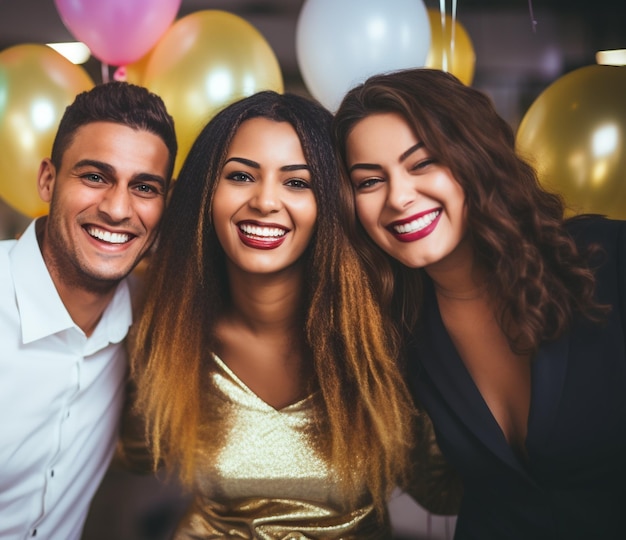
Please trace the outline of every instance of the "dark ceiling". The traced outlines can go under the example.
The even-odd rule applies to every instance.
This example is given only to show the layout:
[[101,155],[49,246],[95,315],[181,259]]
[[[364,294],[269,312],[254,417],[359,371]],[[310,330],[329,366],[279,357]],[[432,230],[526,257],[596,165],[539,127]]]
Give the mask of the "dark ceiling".
[[[487,13],[509,11],[526,12],[530,15],[531,8],[536,16],[546,12],[562,14],[569,17],[578,16],[584,19],[590,30],[598,35],[598,39],[616,34],[624,41],[614,47],[626,47],[626,0],[604,0],[600,1],[576,0],[458,0],[456,4],[458,17],[462,21],[463,13],[481,11]],[[72,40],[72,36],[60,19],[53,0],[0,0],[0,50],[15,44],[31,42],[40,43]],[[304,0],[182,0],[179,17],[202,9],[221,9],[229,11],[245,18],[274,17],[295,22]],[[441,3],[437,0],[425,0],[425,6],[439,9]],[[446,11],[450,12],[452,1],[445,1]]]
[[[531,10],[537,20],[537,33],[555,31],[548,23],[557,19],[575,21],[573,26],[581,35],[567,38],[569,43],[578,41],[587,56],[581,59],[581,63],[593,62],[595,51],[601,49],[626,48],[626,0],[456,0],[458,19],[462,22],[465,16],[475,24],[473,39],[484,41],[482,34],[489,31],[488,25],[475,23],[496,16],[516,16],[516,24],[525,25],[527,20],[529,33],[531,26]],[[298,16],[305,0],[182,0],[178,18],[198,10],[217,9],[229,11],[244,18],[257,27],[266,38],[275,52],[281,66],[287,85],[292,81],[298,84],[300,75],[295,57],[295,30]],[[61,21],[53,0],[0,0],[0,51],[9,46],[24,43],[43,43],[75,39]],[[481,50],[481,58],[477,57],[477,79],[481,77],[482,63],[495,47],[501,56],[503,50],[508,50],[502,42],[490,43],[491,50]],[[96,82],[100,76],[101,64],[93,58],[84,66]],[[424,0],[425,7],[440,10],[440,0]],[[515,39],[505,31],[492,38],[498,40]],[[450,13],[453,0],[445,0],[446,11]],[[519,61],[512,57],[511,63]],[[342,0],[356,2],[360,0]],[[383,3],[391,0],[379,0]]]

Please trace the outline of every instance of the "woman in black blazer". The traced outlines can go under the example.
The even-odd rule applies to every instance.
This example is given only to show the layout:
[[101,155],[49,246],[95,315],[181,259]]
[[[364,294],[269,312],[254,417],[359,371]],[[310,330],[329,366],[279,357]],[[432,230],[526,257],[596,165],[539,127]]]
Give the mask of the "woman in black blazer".
[[347,94],[335,117],[336,144],[346,172],[342,194],[355,200],[354,238],[389,318],[390,329],[404,342],[407,373],[415,398],[431,416],[442,451],[463,478],[465,492],[454,538],[487,540],[626,539],[626,375],[624,307],[626,303],[626,224],[591,215],[565,220],[562,199],[541,189],[533,169],[515,153],[514,134],[487,97],[440,70],[413,69],[373,77]]

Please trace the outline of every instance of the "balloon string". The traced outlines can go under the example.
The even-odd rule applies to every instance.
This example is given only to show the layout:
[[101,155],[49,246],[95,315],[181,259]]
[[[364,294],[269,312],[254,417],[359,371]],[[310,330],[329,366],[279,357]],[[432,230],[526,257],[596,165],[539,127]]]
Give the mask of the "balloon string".
[[451,25],[451,30],[450,53],[450,70],[452,71],[454,68],[454,62],[455,40],[456,17],[457,9],[457,0],[452,0]]
[[445,0],[440,0],[441,25],[442,27],[442,41],[444,45],[443,49],[442,66],[442,71],[448,71],[448,62],[447,47],[445,46],[446,36],[446,28],[445,5]]
[[533,9],[532,0],[528,0],[529,7],[529,11],[533,33],[537,33],[536,32],[537,21],[534,16]]
[[109,71],[109,65],[103,62],[101,64],[102,82],[104,83],[108,83],[110,78]]

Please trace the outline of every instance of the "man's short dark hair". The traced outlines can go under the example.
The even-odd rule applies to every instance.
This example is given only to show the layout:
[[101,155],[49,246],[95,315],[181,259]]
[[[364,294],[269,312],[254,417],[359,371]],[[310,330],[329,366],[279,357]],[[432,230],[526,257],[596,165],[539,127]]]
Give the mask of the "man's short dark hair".
[[82,126],[95,122],[110,122],[124,125],[137,130],[143,130],[153,133],[162,139],[169,151],[168,179],[172,175],[177,149],[177,143],[173,118],[169,115],[161,98],[143,87],[125,82],[113,81],[98,85],[88,91],[78,94],[73,103],[67,107],[61,120],[52,147],[51,159],[56,169],[60,168],[63,154],[71,143],[76,132]]

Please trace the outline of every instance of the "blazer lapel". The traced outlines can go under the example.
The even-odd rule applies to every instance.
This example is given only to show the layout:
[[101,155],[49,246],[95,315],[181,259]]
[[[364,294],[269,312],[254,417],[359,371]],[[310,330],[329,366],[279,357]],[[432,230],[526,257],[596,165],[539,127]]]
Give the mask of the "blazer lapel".
[[500,428],[475,384],[446,331],[438,309],[434,293],[426,287],[425,295],[426,299],[422,331],[413,345],[417,350],[422,365],[438,390],[458,417],[490,451],[512,468],[528,477],[527,473],[507,442]]

